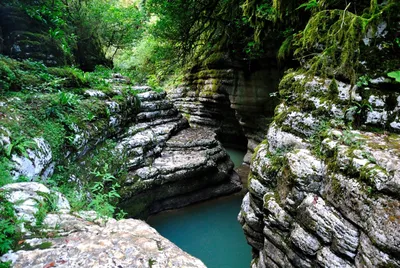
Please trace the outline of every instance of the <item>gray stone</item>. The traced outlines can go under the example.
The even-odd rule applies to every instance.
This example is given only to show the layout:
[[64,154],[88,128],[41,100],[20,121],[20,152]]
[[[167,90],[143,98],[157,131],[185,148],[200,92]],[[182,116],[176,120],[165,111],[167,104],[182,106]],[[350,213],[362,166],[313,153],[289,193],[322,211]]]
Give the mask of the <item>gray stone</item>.
[[84,230],[72,233],[65,237],[30,241],[26,241],[34,246],[46,242],[51,244],[50,248],[41,250],[27,251],[22,250],[4,255],[2,261],[12,260],[14,268],[39,267],[119,267],[206,267],[201,261],[184,252],[175,245],[160,235],[152,228],[142,221],[131,219],[118,221],[110,219],[104,227],[88,224]]
[[36,217],[35,215],[38,211],[40,206],[51,201],[49,199],[50,195],[54,196],[56,203],[52,204],[55,210],[59,212],[65,213],[69,212],[70,208],[69,203],[64,196],[57,192],[50,191],[47,187],[42,184],[34,182],[24,182],[20,183],[16,183],[8,184],[4,186],[0,189],[5,191],[7,200],[12,203],[17,216],[21,223],[22,232],[29,232],[24,227],[24,223],[28,223],[34,227],[36,223]]
[[287,268],[293,267],[293,266],[288,259],[286,255],[273,244],[267,239],[265,239],[264,242],[264,248],[263,250],[268,257],[279,266],[282,267],[289,267]]
[[274,195],[275,194],[270,192],[265,194],[264,199],[265,217],[268,217],[268,223],[271,225],[286,231],[289,230],[290,227],[293,220],[291,216],[276,202]]
[[318,251],[317,256],[317,263],[323,267],[330,268],[354,268],[355,266],[351,264],[347,261],[339,257],[332,252],[328,247],[324,247],[322,250]]
[[288,153],[286,156],[291,174],[295,182],[297,189],[310,192],[318,192],[321,185],[321,182],[325,174],[326,170],[325,164],[320,160],[311,155],[310,151],[306,149],[301,149]]
[[309,233],[304,230],[300,225],[296,224],[294,224],[294,228],[290,234],[290,238],[293,244],[297,247],[303,252],[308,255],[315,255],[317,251],[321,248],[321,245],[316,237],[313,236]]
[[31,180],[35,178],[41,177],[41,179],[46,179],[52,175],[54,166],[52,164],[52,152],[49,144],[42,138],[34,138],[35,148],[26,150],[28,157],[20,155],[14,154],[12,156],[12,160],[14,163],[14,170],[11,172],[15,180],[22,175],[26,177]]
[[312,194],[308,194],[306,198],[303,201],[298,210],[299,212],[298,219],[306,229],[316,233],[325,243],[333,243],[333,248],[334,250],[351,258],[355,257],[359,239],[359,233],[358,229],[345,219],[333,208],[325,204],[325,202],[322,198]]
[[283,131],[274,124],[270,124],[272,125],[269,127],[267,136],[269,147],[269,152],[274,153],[278,150],[287,150],[288,148],[299,149],[305,149],[309,147],[310,146],[306,143],[299,137],[287,132]]
[[243,199],[241,206],[241,210],[238,216],[239,223],[240,221],[242,225],[246,223],[247,224],[254,230],[259,232],[262,233],[262,221],[255,213],[250,204],[250,197],[248,192]]
[[356,267],[365,267],[369,268],[382,267],[400,267],[400,261],[393,258],[387,254],[381,251],[374,246],[369,238],[363,233],[361,233],[360,238],[360,246],[359,251],[356,257]]

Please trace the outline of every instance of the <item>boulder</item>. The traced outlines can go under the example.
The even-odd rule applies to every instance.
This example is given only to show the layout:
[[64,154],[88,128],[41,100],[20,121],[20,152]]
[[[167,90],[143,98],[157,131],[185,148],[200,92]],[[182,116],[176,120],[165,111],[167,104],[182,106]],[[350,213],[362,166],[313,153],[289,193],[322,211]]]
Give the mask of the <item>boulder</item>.
[[109,267],[206,267],[201,261],[191,256],[163,237],[154,229],[142,221],[133,219],[117,220],[108,218],[99,220],[97,214],[92,211],[86,212],[82,211],[71,214],[69,202],[59,192],[52,192],[42,184],[31,182],[26,183],[15,183],[4,186],[0,190],[5,191],[7,200],[12,203],[19,221],[34,226],[36,214],[40,205],[50,201],[47,197],[51,194],[56,197],[53,212],[47,212],[40,228],[40,238],[35,237],[38,233],[30,233],[22,230],[22,239],[16,252],[11,251],[0,257],[0,262],[7,262],[11,261],[12,267]]

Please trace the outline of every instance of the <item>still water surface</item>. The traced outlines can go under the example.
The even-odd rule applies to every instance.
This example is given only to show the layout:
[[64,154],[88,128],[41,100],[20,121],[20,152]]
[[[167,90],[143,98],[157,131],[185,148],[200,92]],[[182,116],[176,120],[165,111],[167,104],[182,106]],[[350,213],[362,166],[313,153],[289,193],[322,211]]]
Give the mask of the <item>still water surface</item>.
[[208,268],[246,268],[250,266],[251,258],[251,248],[247,244],[242,229],[236,218],[239,211],[242,198],[239,194],[193,205],[182,209],[161,213],[149,218],[148,223],[158,231],[162,235],[167,238],[185,251],[203,261]]
[[[158,231],[162,235],[190,254],[202,260],[208,268],[249,268],[251,260],[251,248],[248,246],[240,225],[237,220],[237,214],[239,213],[242,195],[233,195],[193,205],[182,209],[164,212],[148,218],[148,223]],[[232,149],[227,149],[228,153],[235,164],[235,167],[240,165],[243,159],[244,153],[238,150]]]
[[230,157],[235,166],[235,168],[239,167],[242,163],[246,152],[241,150],[230,148],[225,148],[225,149]]

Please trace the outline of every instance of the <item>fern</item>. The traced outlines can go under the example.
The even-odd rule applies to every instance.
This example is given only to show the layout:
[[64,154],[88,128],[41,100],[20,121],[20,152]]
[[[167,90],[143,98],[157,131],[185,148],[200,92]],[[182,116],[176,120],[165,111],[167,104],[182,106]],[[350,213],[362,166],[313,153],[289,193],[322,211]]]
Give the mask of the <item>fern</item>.
[[304,8],[306,10],[313,10],[318,7],[318,3],[317,0],[310,0],[306,3],[304,3],[299,6],[296,10],[298,10]]
[[15,154],[19,154],[25,157],[29,157],[28,152],[27,154],[27,149],[31,149],[35,147],[36,145],[35,141],[27,140],[21,136],[6,146],[5,151],[5,155],[9,158],[10,158],[12,154],[17,153]]

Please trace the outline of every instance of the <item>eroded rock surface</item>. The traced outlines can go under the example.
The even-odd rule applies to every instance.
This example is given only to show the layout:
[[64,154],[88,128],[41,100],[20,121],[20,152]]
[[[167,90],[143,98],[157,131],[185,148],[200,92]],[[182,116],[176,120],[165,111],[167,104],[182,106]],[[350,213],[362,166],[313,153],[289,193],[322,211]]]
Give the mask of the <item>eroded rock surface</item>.
[[[398,118],[399,106],[394,107],[387,102],[389,98],[377,89],[370,90],[370,97],[361,96],[357,88],[337,81],[337,90],[332,90],[331,81],[316,78],[311,81],[300,75],[289,74],[281,84],[281,95],[287,100],[277,107],[275,119],[268,131],[266,140],[258,146],[253,157],[249,179],[249,192],[243,200],[241,211],[238,217],[248,241],[253,248],[254,257],[252,267],[400,267],[400,194],[399,190],[400,150],[399,144],[400,138],[395,127],[390,128]],[[377,113],[385,112],[389,117],[372,116],[368,109],[356,112],[348,107],[349,99],[361,103],[365,99]],[[347,119],[364,126],[364,130],[357,131],[347,128],[343,124]],[[392,132],[379,133],[367,131],[367,126],[387,126]]]
[[167,95],[174,101],[175,106],[187,118],[191,126],[196,127],[208,128],[214,131],[222,142],[240,145],[247,145],[248,153],[244,160],[248,164],[250,161],[251,155],[256,147],[265,137],[266,130],[273,114],[276,103],[274,98],[270,94],[276,91],[279,77],[280,75],[278,71],[270,66],[249,73],[242,71],[249,68],[246,66],[240,67],[227,63],[226,66],[219,66],[219,68],[209,68],[199,69],[192,72],[186,77],[186,83],[180,87],[170,90]]
[[18,268],[33,267],[71,267],[180,267],[206,267],[201,261],[184,252],[171,242],[158,234],[156,230],[152,228],[143,221],[131,219],[117,221],[112,219],[107,222],[105,226],[91,225],[85,226],[84,230],[72,233],[67,236],[53,239],[33,239],[24,241],[34,247],[45,243],[49,243],[50,247],[42,250],[37,249],[32,251],[22,250],[12,253],[7,254],[1,258],[4,260],[13,260],[13,267]]
[[[46,215],[41,232],[41,236],[54,237],[57,238],[31,238],[35,235],[23,231],[25,238],[18,247],[22,248],[15,252],[10,252],[0,257],[0,261],[6,262],[11,261],[13,267],[20,268],[31,267],[151,267],[206,267],[201,261],[191,256],[163,237],[154,229],[142,221],[133,219],[122,220],[108,219],[95,223],[85,219],[97,213],[91,212],[80,212],[73,214],[69,214],[69,203],[58,193],[54,193],[60,200],[57,204],[57,211]],[[7,191],[7,199],[13,203],[20,221],[26,223],[34,223],[27,215],[35,217],[33,211],[37,204],[44,201],[42,195],[51,193],[44,185],[36,183],[18,183],[8,185],[0,190]]]

